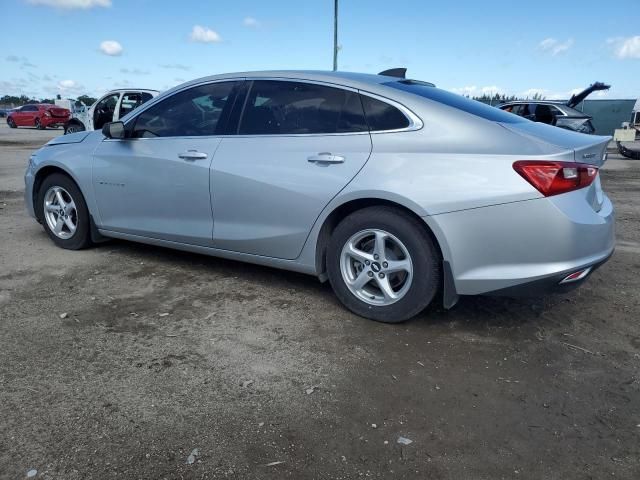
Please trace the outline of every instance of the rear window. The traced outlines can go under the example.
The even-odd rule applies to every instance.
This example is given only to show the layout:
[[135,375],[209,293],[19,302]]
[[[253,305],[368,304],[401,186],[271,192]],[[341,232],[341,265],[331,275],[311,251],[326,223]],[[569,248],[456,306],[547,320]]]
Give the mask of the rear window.
[[396,81],[384,83],[384,85],[429,99],[491,121],[507,123],[520,123],[525,121],[523,118],[503,111],[498,108],[489,106],[481,102],[418,82],[408,80],[406,81]]
[[409,125],[409,121],[405,115],[398,109],[386,103],[362,94],[361,98],[370,131],[386,131],[407,128]]

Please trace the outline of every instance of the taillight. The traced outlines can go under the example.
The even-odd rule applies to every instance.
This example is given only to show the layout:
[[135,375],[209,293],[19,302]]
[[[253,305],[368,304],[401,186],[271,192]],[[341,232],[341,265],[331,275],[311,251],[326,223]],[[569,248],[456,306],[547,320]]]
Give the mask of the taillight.
[[589,186],[594,180],[598,172],[598,168],[592,165],[572,162],[538,161],[516,161],[513,165],[514,170],[519,174],[541,193],[545,196],[551,196],[568,192]]
[[44,114],[46,117],[51,117],[51,113],[49,111],[45,111]]

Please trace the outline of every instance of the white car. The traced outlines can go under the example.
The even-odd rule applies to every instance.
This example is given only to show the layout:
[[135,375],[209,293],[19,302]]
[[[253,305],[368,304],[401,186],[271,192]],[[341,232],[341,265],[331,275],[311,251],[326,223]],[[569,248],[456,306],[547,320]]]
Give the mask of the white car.
[[65,126],[65,134],[69,134],[84,131],[99,130],[107,123],[118,120],[131,111],[155,97],[160,93],[156,90],[144,89],[116,89],[105,94],[85,111],[74,115]]

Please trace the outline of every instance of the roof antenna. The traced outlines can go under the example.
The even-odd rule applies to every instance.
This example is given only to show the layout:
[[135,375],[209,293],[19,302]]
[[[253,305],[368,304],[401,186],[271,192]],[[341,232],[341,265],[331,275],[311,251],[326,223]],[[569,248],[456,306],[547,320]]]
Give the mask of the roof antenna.
[[394,77],[406,79],[406,73],[407,69],[405,68],[393,68],[381,72],[377,75],[389,76]]

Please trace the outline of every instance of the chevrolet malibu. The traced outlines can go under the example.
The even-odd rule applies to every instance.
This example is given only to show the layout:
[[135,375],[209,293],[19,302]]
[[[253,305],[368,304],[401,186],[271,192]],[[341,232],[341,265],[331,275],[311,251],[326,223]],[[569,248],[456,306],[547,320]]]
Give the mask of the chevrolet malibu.
[[601,187],[599,174],[610,138],[576,133],[533,122],[392,72],[376,75],[335,72],[283,71],[217,75],[195,80],[167,91],[100,131],[76,133],[55,138],[31,156],[25,176],[27,208],[58,247],[78,250],[112,237],[303,272],[329,281],[341,303],[358,315],[383,322],[399,322],[415,316],[438,297],[448,309],[463,295],[491,294],[512,295],[553,292],[577,286],[612,255],[614,247],[614,209]]

